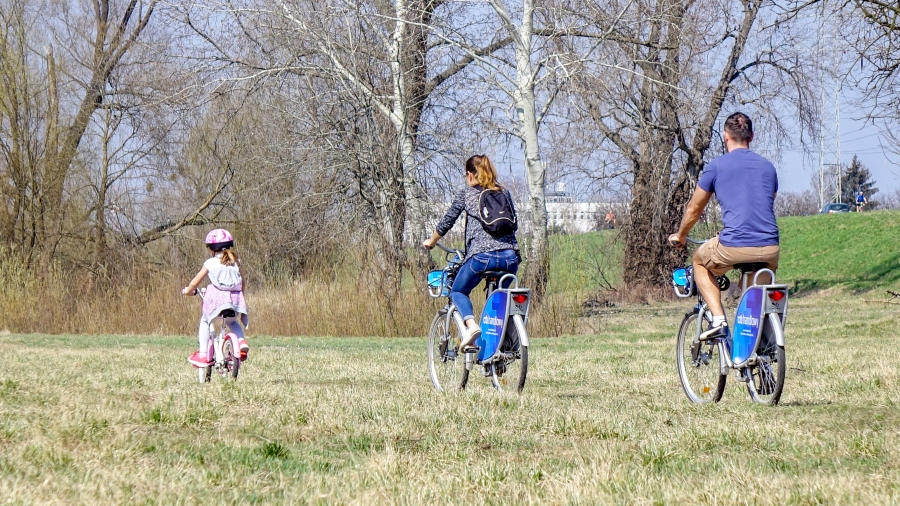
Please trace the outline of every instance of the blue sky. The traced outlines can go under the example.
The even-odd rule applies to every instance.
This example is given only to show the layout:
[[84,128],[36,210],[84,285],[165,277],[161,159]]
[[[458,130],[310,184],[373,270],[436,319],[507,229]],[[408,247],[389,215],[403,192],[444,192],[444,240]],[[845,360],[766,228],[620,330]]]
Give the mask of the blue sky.
[[[858,156],[862,164],[869,169],[880,192],[891,193],[900,188],[900,156],[886,151],[887,141],[876,126],[859,119],[851,113],[841,115],[840,123],[841,135],[841,161],[844,166],[849,165],[854,155]],[[786,151],[780,160],[776,161],[779,172],[780,191],[800,192],[811,188],[811,181],[814,174],[818,174],[818,152],[806,154],[799,150]]]

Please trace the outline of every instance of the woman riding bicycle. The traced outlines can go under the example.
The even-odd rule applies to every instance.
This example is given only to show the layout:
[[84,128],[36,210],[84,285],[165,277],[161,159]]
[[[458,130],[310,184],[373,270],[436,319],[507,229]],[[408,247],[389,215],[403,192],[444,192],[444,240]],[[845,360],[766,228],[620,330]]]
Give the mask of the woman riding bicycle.
[[[472,344],[481,332],[480,326],[475,320],[473,306],[468,294],[479,284],[483,272],[495,270],[516,273],[520,260],[518,244],[515,235],[515,230],[498,233],[488,232],[480,217],[480,209],[484,192],[501,192],[514,216],[516,211],[512,207],[512,199],[508,190],[499,185],[495,167],[486,155],[474,155],[465,162],[465,176],[466,186],[457,193],[450,208],[437,226],[431,237],[423,242],[423,247],[430,250],[453,226],[460,214],[466,212],[465,236],[466,240],[466,256],[451,289],[451,299],[464,320],[466,328],[460,348],[464,350]],[[517,221],[513,215],[512,222]]]

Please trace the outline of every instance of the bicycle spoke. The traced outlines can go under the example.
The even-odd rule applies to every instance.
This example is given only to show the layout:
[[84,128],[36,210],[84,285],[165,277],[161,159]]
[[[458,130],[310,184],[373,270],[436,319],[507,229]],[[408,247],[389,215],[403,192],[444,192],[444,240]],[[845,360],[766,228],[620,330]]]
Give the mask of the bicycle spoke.
[[719,346],[720,339],[715,339],[701,343],[695,339],[698,334],[698,317],[696,313],[691,313],[683,320],[679,330],[676,353],[678,373],[685,393],[690,400],[697,403],[716,402],[720,399],[724,389],[726,376],[721,374],[720,369]]

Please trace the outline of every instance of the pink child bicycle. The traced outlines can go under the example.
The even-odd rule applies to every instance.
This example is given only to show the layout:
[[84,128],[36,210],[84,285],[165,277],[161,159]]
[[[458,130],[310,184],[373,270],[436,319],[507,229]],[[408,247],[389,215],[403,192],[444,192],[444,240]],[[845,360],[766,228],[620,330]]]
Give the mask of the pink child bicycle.
[[[236,307],[222,309],[210,317],[209,332],[210,336],[207,354],[209,361],[207,367],[197,367],[199,382],[203,383],[210,382],[213,369],[224,379],[230,378],[236,380],[239,372],[242,361],[239,343],[239,336],[230,330],[226,319],[238,318],[239,314]],[[205,295],[205,290],[199,290],[195,292],[203,299]]]

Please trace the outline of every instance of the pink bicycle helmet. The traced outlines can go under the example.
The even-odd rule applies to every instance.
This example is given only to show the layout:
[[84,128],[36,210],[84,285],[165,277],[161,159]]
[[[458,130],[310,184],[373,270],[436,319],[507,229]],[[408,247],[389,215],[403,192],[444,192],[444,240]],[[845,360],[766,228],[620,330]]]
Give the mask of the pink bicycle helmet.
[[214,229],[208,233],[205,240],[205,244],[213,251],[219,251],[228,248],[233,247],[234,243],[232,235],[226,229]]

